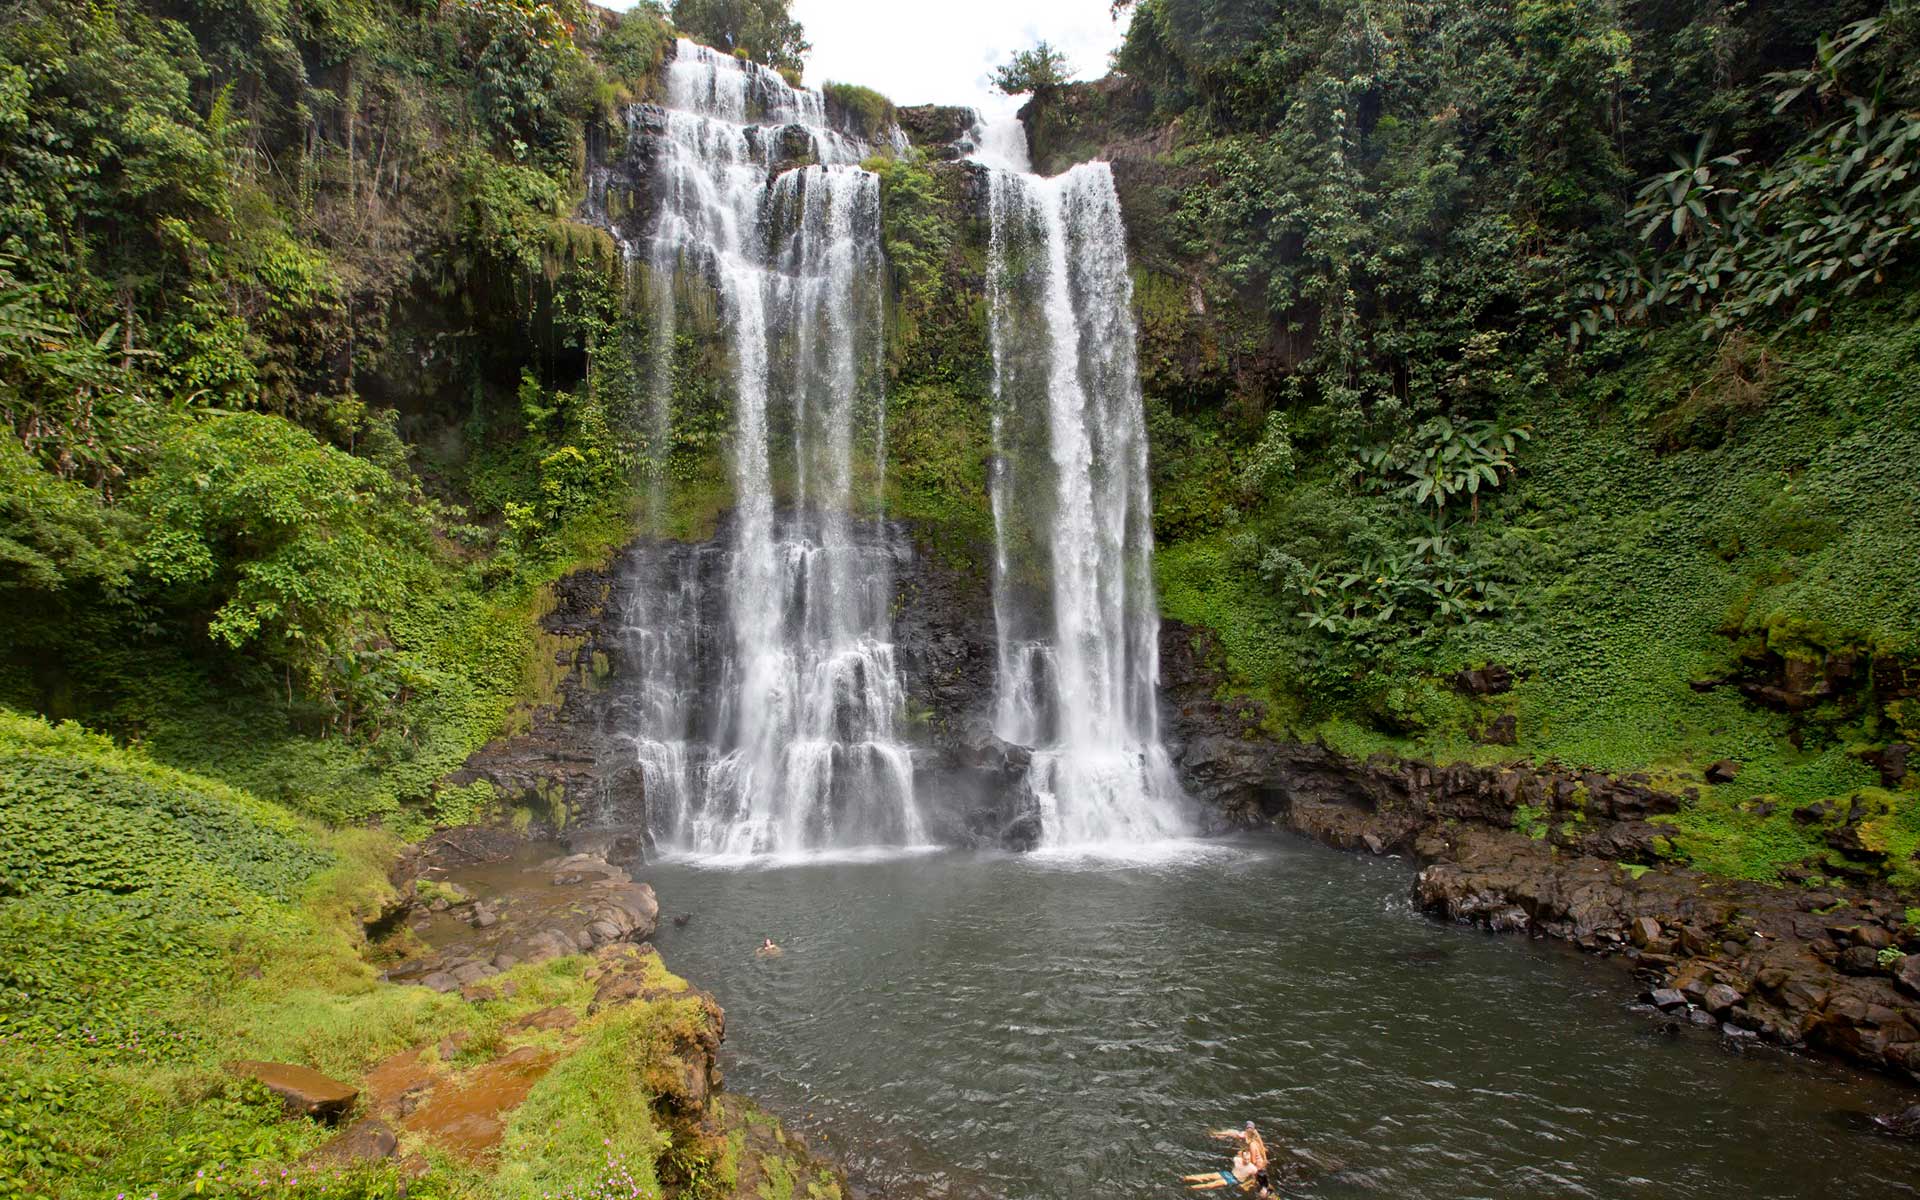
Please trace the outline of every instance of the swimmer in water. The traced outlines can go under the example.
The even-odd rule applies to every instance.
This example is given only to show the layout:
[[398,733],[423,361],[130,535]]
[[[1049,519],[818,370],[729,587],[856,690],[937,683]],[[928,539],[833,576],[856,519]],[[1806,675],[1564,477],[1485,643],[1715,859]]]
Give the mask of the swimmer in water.
[[1267,1146],[1250,1120],[1243,1130],[1210,1130],[1211,1137],[1241,1141],[1243,1147],[1235,1154],[1231,1170],[1200,1173],[1183,1177],[1191,1190],[1213,1190],[1234,1187],[1244,1190],[1256,1188],[1259,1195],[1271,1195],[1267,1172],[1269,1163]]
[[771,957],[781,955],[784,951],[768,936],[756,951],[756,955],[762,957]]

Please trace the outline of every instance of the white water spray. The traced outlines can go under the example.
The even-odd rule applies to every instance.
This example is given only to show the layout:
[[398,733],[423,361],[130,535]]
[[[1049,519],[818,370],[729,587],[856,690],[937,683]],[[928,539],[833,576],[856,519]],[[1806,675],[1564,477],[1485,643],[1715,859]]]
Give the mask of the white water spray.
[[1118,200],[1107,164],[1088,162],[1050,180],[1028,174],[1025,136],[1016,123],[976,128],[973,158],[992,168],[990,278],[996,463],[991,486],[996,533],[994,600],[997,631],[996,732],[1006,741],[1034,748],[1027,782],[1041,813],[1043,847],[1152,842],[1186,833],[1185,800],[1157,732],[1158,622],[1152,583],[1152,541],[1143,404],[1137,376],[1131,287]]
[[[643,683],[635,736],[659,839],[675,850],[735,856],[925,842],[908,751],[895,732],[905,703],[890,639],[891,572],[883,539],[853,536],[857,497],[856,443],[867,440],[875,462],[884,462],[884,401],[878,373],[884,262],[880,245],[878,180],[856,166],[869,147],[829,127],[821,95],[789,86],[775,73],[682,40],[668,69],[665,126],[653,168],[660,213],[646,253],[657,332],[652,421],[662,462],[669,419],[674,277],[704,279],[717,293],[733,362],[735,512],[723,580],[724,633],[701,639],[702,575],[686,557],[663,552],[628,635]],[[798,139],[813,162],[779,172]],[[716,696],[692,697],[704,677],[717,682]],[[703,672],[702,651],[719,660]],[[788,493],[776,507],[776,479]]]

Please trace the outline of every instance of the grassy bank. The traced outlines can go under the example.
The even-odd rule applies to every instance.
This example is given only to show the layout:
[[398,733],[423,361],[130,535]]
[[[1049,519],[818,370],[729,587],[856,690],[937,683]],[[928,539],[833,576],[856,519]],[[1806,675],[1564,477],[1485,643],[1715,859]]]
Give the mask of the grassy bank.
[[[651,955],[640,955],[642,1001],[590,1009],[596,990],[581,956],[515,968],[490,982],[497,998],[479,1002],[381,982],[365,956],[364,925],[395,899],[386,875],[399,843],[383,831],[331,828],[214,779],[179,771],[78,728],[0,712],[0,994],[0,1194],[63,1197],[245,1195],[399,1196],[425,1196],[522,1198],[599,1195],[727,1195],[774,1172],[836,1195],[835,1183],[775,1138],[747,1144],[769,1122],[740,1099],[701,1117],[712,1132],[692,1136],[658,1117],[661,1104],[684,1106],[685,1049],[701,1039],[703,1003]],[[304,1064],[353,1085],[384,1058],[412,1047],[454,1072],[493,1059],[510,1040],[562,1054],[512,1114],[497,1152],[479,1160],[451,1156],[403,1131],[399,1161],[346,1172],[304,1170],[299,1164],[334,1132],[284,1112],[276,1097],[224,1069],[235,1058]],[[567,1032],[517,1032],[516,1019],[554,1006],[571,1009],[578,1022]]]

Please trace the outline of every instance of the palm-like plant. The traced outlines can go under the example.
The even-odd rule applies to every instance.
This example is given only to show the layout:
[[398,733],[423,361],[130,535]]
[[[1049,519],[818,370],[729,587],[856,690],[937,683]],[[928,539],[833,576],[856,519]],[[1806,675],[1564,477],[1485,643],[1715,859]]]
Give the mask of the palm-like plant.
[[1456,422],[1442,415],[1429,421],[1417,432],[1411,453],[1381,444],[1362,451],[1361,461],[1384,477],[1400,476],[1405,481],[1393,492],[1423,507],[1431,503],[1437,516],[1444,513],[1449,503],[1468,496],[1473,520],[1478,521],[1480,491],[1496,489],[1517,470],[1516,454],[1520,442],[1532,440],[1529,426],[1495,421]]

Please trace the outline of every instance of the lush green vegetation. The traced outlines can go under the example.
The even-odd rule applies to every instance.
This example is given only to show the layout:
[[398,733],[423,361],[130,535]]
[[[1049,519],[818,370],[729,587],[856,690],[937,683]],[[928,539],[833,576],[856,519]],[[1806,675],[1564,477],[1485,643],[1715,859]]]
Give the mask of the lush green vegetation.
[[365,957],[363,925],[391,901],[392,836],[364,830],[333,830],[219,781],[166,767],[94,734],[0,711],[0,1010],[0,1195],[74,1196],[400,1195],[394,1165],[290,1183],[281,1173],[333,1134],[321,1124],[285,1116],[279,1100],[222,1067],[236,1057],[304,1063],[349,1082],[399,1050],[440,1046],[457,1034],[465,1061],[481,1062],[501,1048],[517,1018],[558,1005],[576,1013],[575,1043],[514,1112],[496,1158],[480,1164],[430,1154],[425,1177],[408,1180],[405,1194],[449,1197],[583,1195],[613,1183],[657,1197],[663,1178],[684,1189],[695,1175],[711,1182],[702,1194],[727,1195],[742,1171],[802,1169],[775,1146],[744,1156],[739,1140],[759,1117],[737,1100],[710,1137],[674,1137],[657,1115],[657,1102],[682,1103],[683,1053],[701,1039],[703,1003],[653,957],[641,958],[648,1000],[590,1011],[595,989],[578,957],[516,968],[495,983],[499,998],[480,1002],[380,982]]
[[254,3],[182,19],[164,6],[25,3],[0,18],[0,408],[10,432],[0,456],[0,699],[143,741],[156,754],[340,821],[428,800],[433,782],[499,728],[522,691],[541,585],[624,537],[642,444],[632,419],[645,317],[628,312],[619,260],[606,236],[568,220],[583,182],[585,127],[650,86],[669,36],[657,9],[616,18],[563,1],[475,0],[443,9],[397,2],[309,8]]
[[673,0],[672,15],[675,26],[693,39],[734,53],[755,62],[780,70],[797,84],[810,44],[805,40],[803,26],[790,15],[787,0]]

